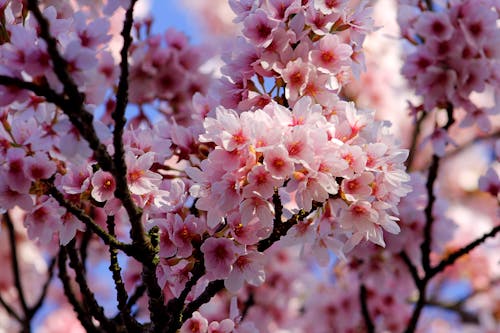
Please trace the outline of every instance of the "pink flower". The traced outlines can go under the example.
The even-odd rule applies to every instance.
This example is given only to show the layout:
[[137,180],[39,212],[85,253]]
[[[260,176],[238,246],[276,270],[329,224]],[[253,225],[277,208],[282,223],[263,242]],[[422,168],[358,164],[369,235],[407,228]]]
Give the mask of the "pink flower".
[[269,3],[270,7],[270,11],[273,13],[273,17],[280,20],[283,20],[289,17],[290,15],[295,14],[300,10],[301,5],[301,1],[297,0],[270,0]]
[[367,159],[366,155],[363,151],[359,146],[352,146],[345,144],[340,149],[341,158],[348,164],[348,168],[345,172],[347,177],[352,177],[354,173],[359,173],[363,172],[366,165]]
[[446,146],[449,144],[458,145],[454,141],[448,134],[446,130],[442,128],[435,128],[434,132],[428,136],[422,141],[421,146],[425,145],[429,142],[432,144],[433,150],[436,155],[440,157],[444,156]]
[[382,246],[385,246],[381,229],[376,224],[379,218],[379,214],[372,206],[370,202],[364,201],[358,201],[351,204],[347,210],[342,210],[340,216],[340,223],[342,228],[347,231],[351,231],[352,235],[348,240],[344,249],[347,253],[364,238]]
[[313,155],[311,149],[309,148],[311,144],[309,138],[309,129],[306,127],[294,127],[287,135],[284,140],[284,144],[288,152],[288,156],[292,161],[296,163],[300,163],[305,166],[309,165],[313,160]]
[[230,319],[225,319],[219,322],[214,321],[209,324],[208,329],[208,333],[230,333],[234,332],[235,323]]
[[66,193],[71,194],[79,194],[87,191],[90,185],[90,181],[92,176],[92,169],[91,165],[76,165],[71,168],[68,168],[68,172],[63,176],[61,178],[61,184],[62,188]]
[[474,47],[479,49],[489,42],[489,40],[494,39],[494,37],[498,36],[498,27],[496,23],[498,19],[498,12],[486,1],[482,2],[470,1],[463,1],[456,6],[457,20],[467,42]]
[[265,281],[264,262],[264,253],[253,251],[245,255],[239,256],[233,264],[233,268],[225,282],[225,286],[231,293],[235,293],[242,288],[245,281],[254,286],[259,286]]
[[77,230],[84,231],[86,226],[71,213],[67,212],[61,216],[61,224],[59,228],[59,240],[61,245],[67,245],[75,236]]
[[273,39],[273,34],[274,30],[278,27],[279,21],[274,19],[270,18],[267,14],[263,9],[259,8],[245,18],[244,23],[243,34],[247,37],[256,45],[264,48],[270,45]]
[[314,0],[314,8],[322,13],[326,15],[333,13],[337,13],[341,12],[345,8],[347,4],[347,0]]
[[236,259],[236,255],[239,251],[232,240],[225,238],[209,238],[204,242],[200,248],[204,255],[204,262],[208,278],[213,280],[227,278],[233,267],[233,264]]
[[77,12],[74,16],[74,27],[79,38],[82,46],[88,48],[93,49],[97,49],[101,45],[107,42],[111,39],[111,35],[105,33],[109,31],[110,24],[108,20],[104,18],[99,18],[89,22],[85,16],[82,12]]
[[308,82],[309,74],[311,70],[308,64],[303,62],[301,58],[298,58],[295,60],[287,63],[286,67],[281,74],[286,84],[285,91],[285,98],[292,100],[296,100],[303,92]]
[[17,191],[21,193],[28,193],[31,184],[31,180],[27,178],[24,172],[24,166],[25,162],[26,154],[25,150],[21,148],[12,148],[7,151],[6,160],[7,171],[6,176],[6,182],[10,188]]
[[180,260],[174,265],[169,264],[168,261],[161,260],[157,268],[158,283],[162,288],[170,291],[174,297],[179,297],[183,290],[187,281],[191,278],[191,266],[189,261],[183,259]]
[[171,239],[177,248],[177,256],[183,258],[189,257],[192,253],[193,248],[192,243],[193,240],[200,239],[200,235],[202,230],[200,227],[200,222],[195,216],[189,215],[183,221],[180,216],[176,214],[175,217],[175,222],[172,228],[171,235]]
[[151,171],[149,169],[152,165],[154,161],[154,153],[150,152],[143,154],[137,159],[132,152],[128,151],[126,154],[125,159],[127,166],[127,179],[130,192],[134,194],[141,195],[148,193],[150,191],[157,189],[163,177],[159,174]]
[[65,211],[64,208],[60,207],[54,198],[49,197],[45,197],[45,200],[36,206],[26,217],[24,224],[27,227],[28,235],[32,240],[38,239],[43,244],[48,244],[52,239],[54,233],[60,228],[62,217]]
[[426,110],[431,110],[435,107],[444,103],[452,98],[455,91],[455,87],[457,83],[457,73],[452,69],[441,68],[437,66],[428,66],[426,71],[417,77],[417,88],[416,90],[418,94],[426,96],[424,103]]
[[282,181],[273,178],[266,168],[262,165],[257,165],[252,168],[252,170],[248,173],[247,178],[248,184],[244,187],[243,192],[244,197],[259,196],[263,198],[270,198],[274,192],[274,188],[282,184]]
[[9,209],[13,208],[17,206],[27,211],[31,210],[33,206],[33,200],[30,194],[25,193],[21,193],[13,189],[7,184],[6,179],[8,178],[5,173],[0,172],[0,209]]
[[46,179],[50,178],[56,171],[56,166],[54,162],[48,158],[46,154],[37,153],[32,156],[28,156],[25,158],[24,171],[27,176],[33,180]]
[[415,28],[418,34],[427,38],[433,38],[439,40],[447,40],[451,38],[455,29],[451,23],[447,12],[441,13],[427,11],[420,15],[415,24]]
[[216,109],[216,119],[212,118],[205,118],[204,125],[206,132],[200,136],[200,141],[205,142],[213,142],[222,147],[227,151],[231,151],[235,149],[240,149],[249,143],[249,136],[247,132],[247,126],[243,126],[242,122],[234,110],[231,110],[220,107]]
[[91,194],[94,199],[99,202],[103,202],[108,200],[114,197],[114,192],[116,187],[115,180],[111,173],[99,170],[93,175],[91,183],[93,187]]
[[342,192],[347,200],[351,201],[360,200],[368,197],[372,192],[372,190],[370,186],[374,179],[375,178],[372,173],[368,172],[363,172],[362,174],[354,178],[350,179],[343,179],[341,186]]
[[481,176],[479,180],[479,189],[482,191],[489,193],[497,198],[500,192],[500,180],[497,171],[492,167],[490,167],[487,171],[485,175]]
[[460,124],[460,128],[464,128],[474,125],[472,124],[477,124],[480,130],[487,133],[491,130],[492,126],[491,122],[489,118],[491,112],[487,109],[478,107],[473,107],[475,109],[467,111],[467,114]]
[[247,220],[242,220],[245,218],[242,214],[236,213],[232,213],[227,218],[228,224],[230,228],[230,233],[236,242],[246,245],[251,245],[255,244],[260,240],[268,237],[272,230],[272,220],[266,220],[262,221],[255,217],[253,217]]
[[278,179],[283,179],[289,176],[293,173],[294,169],[293,163],[290,159],[287,151],[283,145],[278,145],[271,148],[265,150],[264,157],[264,164],[266,168],[271,174],[274,177]]
[[340,71],[342,66],[349,66],[351,62],[350,56],[352,55],[352,48],[347,44],[341,43],[337,35],[327,35],[321,39],[319,43],[319,50],[314,50],[310,51],[309,56],[310,60],[317,66],[319,71],[327,73],[336,74]]
[[192,317],[187,320],[182,326],[180,330],[180,333],[207,333],[208,327],[208,321],[197,311],[193,312],[193,313]]

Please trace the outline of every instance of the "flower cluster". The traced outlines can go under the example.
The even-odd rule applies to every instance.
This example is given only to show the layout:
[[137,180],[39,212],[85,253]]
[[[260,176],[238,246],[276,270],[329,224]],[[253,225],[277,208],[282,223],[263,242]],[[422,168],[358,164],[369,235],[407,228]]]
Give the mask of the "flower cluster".
[[[450,157],[442,160],[459,107],[464,109],[463,127],[475,122],[485,132],[495,127],[485,115],[499,111],[497,107],[476,104],[476,98],[499,97],[498,0],[399,1],[403,36],[414,45],[402,71],[423,100],[412,108],[419,121],[413,133],[402,134],[412,139],[410,151],[417,152],[421,126],[435,125],[430,137],[435,151],[427,171],[421,170],[390,132],[390,123],[376,120],[374,112],[358,108],[350,99],[378,99],[392,82],[356,92],[362,85],[375,84],[376,71],[349,87],[364,68],[363,44],[367,34],[375,30],[372,1],[326,0],[228,0],[243,33],[224,55],[218,83],[206,69],[218,61],[207,46],[191,46],[187,36],[172,29],[157,35],[151,34],[152,19],[135,20],[135,0],[80,0],[70,1],[0,0],[0,195],[1,229],[0,258],[13,273],[0,277],[0,328],[31,330],[29,324],[45,297],[55,266],[69,304],[60,292],[49,295],[68,326],[77,322],[67,307],[71,304],[81,322],[75,329],[91,331],[117,330],[168,332],[297,332],[418,331],[417,323],[424,304],[440,304],[442,286],[466,276],[475,293],[497,277],[495,247],[471,253],[472,249],[498,234],[499,162],[500,144],[496,143],[496,162],[491,155],[475,161],[474,170]],[[108,317],[111,307],[99,305],[105,289],[116,291],[117,314]],[[102,270],[91,270],[87,264],[109,266],[110,284],[95,280]],[[37,291],[26,297],[22,287],[31,276]],[[464,226],[475,208],[480,208],[473,230]],[[385,48],[367,63],[379,64],[383,54],[397,51]],[[59,330],[57,323],[47,320],[41,330]],[[470,178],[460,183],[445,176],[466,174]],[[438,108],[447,110],[448,121],[443,127]],[[43,251],[27,262],[36,244]],[[467,300],[448,308],[462,312]],[[481,152],[494,150],[486,137]],[[495,306],[479,304],[477,314]],[[436,109],[436,119],[423,118]],[[450,266],[461,259],[460,270]],[[460,173],[449,164],[460,165]]]
[[[221,97],[222,105],[204,120],[205,132],[200,135],[200,141],[215,146],[199,167],[186,169],[193,183],[189,193],[196,198],[196,209],[207,212],[207,226],[211,234],[223,234],[232,241],[221,240],[220,249],[209,253],[224,254],[217,260],[219,266],[205,265],[213,279],[228,277],[231,273],[240,247],[247,251],[271,235],[274,227],[301,211],[314,211],[317,204],[327,203],[324,209],[293,227],[288,236],[311,248],[320,257],[327,261],[329,249],[342,257],[363,239],[384,245],[382,230],[398,233],[396,204],[410,190],[404,183],[409,180],[403,164],[408,153],[398,148],[385,123],[374,121],[372,112],[356,110],[353,104],[341,100],[338,95],[343,81],[358,65],[353,59],[364,36],[362,32],[369,30],[371,21],[362,19],[369,9],[362,5],[351,8],[343,1],[333,7],[316,2],[303,5],[296,1],[247,4],[243,2],[231,1],[233,8],[244,25],[243,33],[247,39],[240,39],[240,53],[229,59],[222,72],[228,74],[224,86],[245,87],[233,100],[226,94]],[[255,88],[259,83],[266,89],[266,79],[276,84],[268,93]],[[277,200],[285,208],[284,213],[276,204]],[[225,91],[231,95],[234,89]]]
[[[131,54],[130,83],[130,91],[129,96],[130,102],[140,105],[151,103],[167,102],[167,105],[160,105],[159,109],[176,120],[178,123],[187,124],[191,122],[191,118],[194,112],[191,101],[195,93],[206,93],[211,83],[209,75],[200,71],[200,67],[208,58],[207,46],[196,46],[189,44],[187,36],[173,29],[169,29],[163,35],[151,35],[139,42],[135,43]],[[162,46],[166,42],[167,46]]]
[[[424,97],[423,106],[428,113],[435,107],[444,108],[449,104],[465,109],[467,115],[460,124],[465,127],[476,123],[483,132],[491,131],[490,115],[499,113],[500,79],[500,29],[498,25],[500,17],[500,9],[498,1],[484,0],[451,1],[448,7],[433,11],[431,7],[421,13],[418,6],[402,5],[400,9],[400,17],[403,35],[416,46],[407,57],[402,72],[417,94]],[[494,104],[486,106],[477,103],[471,96],[493,91],[496,100]]]
[[337,95],[341,87],[349,78],[352,72],[358,73],[363,66],[363,60],[361,47],[366,33],[372,30],[371,9],[363,2],[358,5],[345,1],[311,1],[305,4],[300,0],[256,1],[243,1],[231,0],[230,4],[237,16],[235,22],[243,22],[243,38],[239,39],[235,46],[235,52],[224,56],[227,64],[221,71],[228,77],[222,83],[222,106],[242,111],[255,107],[262,107],[273,98],[282,104],[285,100],[291,107],[302,96],[310,96],[315,102],[329,108],[335,100],[332,96]]

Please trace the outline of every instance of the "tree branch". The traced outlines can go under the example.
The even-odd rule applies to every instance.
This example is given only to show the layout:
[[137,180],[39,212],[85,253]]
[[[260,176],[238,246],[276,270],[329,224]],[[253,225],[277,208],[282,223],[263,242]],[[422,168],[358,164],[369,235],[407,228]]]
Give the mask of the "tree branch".
[[500,225],[498,225],[489,232],[485,234],[481,237],[473,241],[464,247],[454,252],[444,259],[437,265],[430,270],[428,274],[430,279],[437,274],[443,271],[447,267],[453,265],[459,258],[468,253],[478,246],[485,242],[487,239],[495,237],[500,231]]
[[46,281],[42,288],[42,292],[37,301],[29,310],[29,317],[32,318],[41,307],[42,306],[48,291],[49,286],[53,276],[56,262],[56,258],[55,257],[50,261],[49,268],[49,273]]
[[15,231],[13,223],[8,212],[4,213],[4,219],[6,223],[8,231],[9,236],[9,240],[11,255],[11,263],[14,275],[14,281],[18,296],[21,305],[25,318],[29,312],[29,308],[26,302],[26,299],[24,294],[24,290],[22,285],[19,265],[20,261],[17,252],[15,233]]
[[92,321],[90,315],[83,308],[77,299],[71,287],[70,283],[70,279],[68,275],[66,266],[67,254],[65,249],[61,246],[59,253],[58,259],[59,277],[63,285],[64,292],[69,302],[72,306],[77,315],[80,322],[87,332],[92,333],[106,333],[95,326]]
[[19,316],[9,304],[5,302],[5,301],[0,294],[0,304],[2,305],[9,315],[10,315],[17,321],[22,324],[23,323],[23,319]]
[[88,142],[90,147],[94,152],[97,160],[102,169],[108,171],[113,172],[113,167],[112,160],[105,147],[100,141],[93,127],[93,115],[84,108],[85,95],[79,92],[77,86],[72,79],[67,70],[68,65],[65,59],[62,57],[57,48],[57,41],[50,33],[49,22],[43,15],[39,9],[37,0],[28,0],[27,2],[29,11],[33,13],[40,27],[40,36],[47,44],[47,50],[52,61],[53,68],[54,72],[63,86],[64,92],[68,99],[62,98],[67,101],[62,104],[61,97],[57,97],[53,102],[60,107],[69,118],[71,122],[78,130],[81,135]]
[[462,321],[468,323],[479,324],[479,318],[475,315],[473,313],[469,312],[462,308],[463,302],[460,301],[451,303],[439,301],[432,299],[425,304],[427,305],[436,307],[457,313]]
[[[129,329],[139,331],[140,324],[132,317],[130,313],[130,309],[127,305],[128,295],[123,282],[121,274],[121,268],[118,261],[118,250],[112,245],[109,246],[110,260],[110,264],[109,269],[112,273],[112,277],[115,285],[117,301],[118,303],[117,307],[119,311],[118,316],[123,322],[125,324],[124,329],[129,330]],[[114,216],[108,216],[107,221],[107,225],[109,235],[115,236],[115,225]]]
[[57,190],[53,184],[52,185],[53,181],[49,180],[44,183],[48,189],[48,193],[55,198],[59,205],[65,208],[82,222],[103,240],[106,245],[112,245],[117,248],[121,250],[128,255],[135,258],[139,256],[139,255],[132,245],[123,243],[119,241],[94,222],[94,220],[81,209],[77,207],[69,202],[65,200],[63,194]]
[[84,303],[89,310],[92,316],[99,321],[100,325],[108,332],[118,332],[114,324],[105,316],[103,308],[97,302],[92,291],[90,289],[87,282],[85,274],[83,274],[83,265],[78,256],[77,252],[74,247],[76,241],[72,240],[65,248],[66,253],[68,253],[70,262],[70,266],[75,272],[75,279],[79,287],[84,300]]
[[[285,222],[281,221],[282,211],[282,204],[277,189],[276,189],[273,197],[273,201],[275,208],[275,215],[273,231],[268,238],[260,241],[257,246],[257,250],[261,252],[265,251],[287,233],[289,229],[308,216],[317,209],[323,206],[323,203],[313,201],[311,210],[307,211],[301,210]],[[187,305],[182,313],[181,317],[183,322],[190,318],[194,312],[202,305],[208,302],[216,294],[224,288],[224,280],[216,280],[210,282],[204,291],[194,300]]]
[[[424,278],[420,279],[413,265],[409,265],[410,271],[415,281],[415,283],[419,293],[418,298],[409,323],[405,332],[408,333],[413,333],[416,329],[419,318],[426,303],[426,292],[429,281],[432,277],[431,273],[432,269],[430,263],[430,259],[432,240],[432,227],[434,222],[433,211],[434,204],[436,200],[436,196],[434,192],[434,185],[437,179],[440,161],[440,157],[434,154],[433,153],[431,165],[428,172],[426,187],[428,197],[428,201],[424,211],[426,217],[426,221],[423,232],[424,239],[420,247],[422,256],[422,265],[425,274]],[[443,127],[444,131],[448,131],[455,121],[453,115],[453,105],[449,102],[446,107],[447,117],[447,122]],[[408,260],[407,265],[412,262]]]
[[21,89],[27,90],[32,92],[38,96],[43,97],[49,102],[53,103],[61,108],[66,107],[67,101],[65,98],[53,90],[48,86],[40,85],[30,82],[25,81],[19,78],[2,75],[0,75],[0,84],[2,85],[14,87]]
[[375,331],[375,327],[370,315],[367,302],[367,290],[363,283],[360,287],[360,292],[359,294],[362,313],[366,327],[367,333],[374,333]]

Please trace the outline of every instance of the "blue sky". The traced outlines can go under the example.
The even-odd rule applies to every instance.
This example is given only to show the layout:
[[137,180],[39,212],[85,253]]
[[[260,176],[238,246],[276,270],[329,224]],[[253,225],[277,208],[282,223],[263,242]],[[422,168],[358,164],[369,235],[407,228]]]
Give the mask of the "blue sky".
[[151,0],[151,13],[155,19],[153,26],[153,31],[157,33],[164,32],[167,28],[172,27],[184,32],[189,36],[191,41],[195,43],[199,43],[200,39],[197,35],[197,31],[199,31],[199,25],[196,24],[196,20],[192,15],[190,16],[187,10],[182,5],[182,0],[169,0],[165,1],[161,0]]

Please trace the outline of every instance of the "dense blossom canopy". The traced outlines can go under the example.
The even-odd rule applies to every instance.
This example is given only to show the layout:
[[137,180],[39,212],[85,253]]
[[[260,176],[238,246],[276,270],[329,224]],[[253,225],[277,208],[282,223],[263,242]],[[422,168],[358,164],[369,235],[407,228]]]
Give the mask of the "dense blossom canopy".
[[[499,280],[500,168],[500,0],[237,0],[184,3],[205,22],[207,44],[193,45],[185,34],[171,28],[161,34],[152,33],[153,17],[133,17],[137,0],[0,0],[0,211],[2,215],[0,259],[9,272],[0,276],[0,331],[83,332],[318,332],[495,332],[500,329]],[[464,294],[463,298],[449,297],[448,289]],[[234,13],[231,23],[226,19],[229,9]],[[37,322],[37,312],[47,316]]]

